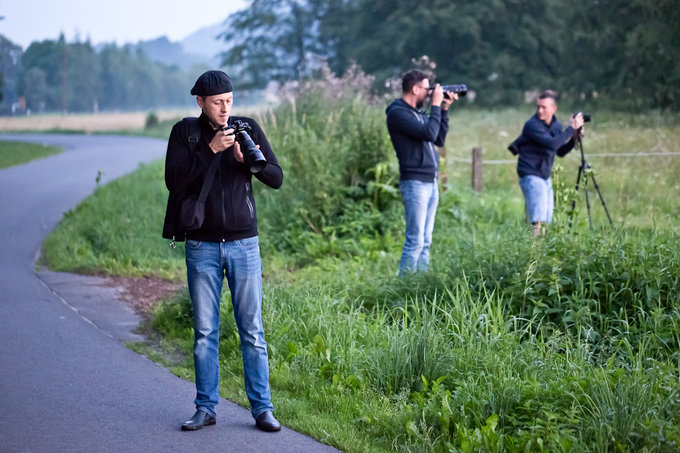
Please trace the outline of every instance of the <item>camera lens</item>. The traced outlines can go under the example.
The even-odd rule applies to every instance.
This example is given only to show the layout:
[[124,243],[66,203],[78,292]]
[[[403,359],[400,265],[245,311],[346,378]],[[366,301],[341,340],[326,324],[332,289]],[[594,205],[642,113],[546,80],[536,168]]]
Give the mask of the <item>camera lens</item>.
[[259,173],[266,165],[266,160],[249,135],[244,130],[240,130],[236,135],[238,141],[242,148],[245,160],[252,174]]
[[442,87],[445,92],[452,92],[457,94],[462,97],[462,96],[466,96],[468,90],[466,85],[464,84],[455,84],[451,85],[443,85]]

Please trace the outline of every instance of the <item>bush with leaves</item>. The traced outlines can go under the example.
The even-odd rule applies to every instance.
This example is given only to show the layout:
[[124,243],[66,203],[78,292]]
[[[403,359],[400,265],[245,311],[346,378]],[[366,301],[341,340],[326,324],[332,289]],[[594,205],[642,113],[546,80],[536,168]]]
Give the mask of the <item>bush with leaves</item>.
[[291,94],[284,103],[261,120],[284,171],[284,184],[279,192],[263,191],[258,192],[258,203],[268,215],[260,218],[260,228],[271,236],[278,249],[286,250],[303,261],[358,252],[362,238],[369,237],[374,238],[395,233],[400,225],[400,206],[398,188],[398,166],[385,124],[385,116],[382,105],[376,105],[370,94],[371,79],[355,67],[350,68],[340,79],[324,67],[318,80],[297,83],[283,88]]

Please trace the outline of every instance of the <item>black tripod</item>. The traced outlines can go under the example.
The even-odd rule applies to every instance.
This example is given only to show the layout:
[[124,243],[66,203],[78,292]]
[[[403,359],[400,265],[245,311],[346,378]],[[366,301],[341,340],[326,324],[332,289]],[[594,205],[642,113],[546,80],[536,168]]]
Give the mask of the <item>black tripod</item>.
[[[585,195],[590,229],[593,230],[590,205],[588,190],[588,181],[589,173],[600,200],[611,226],[613,226],[613,223],[602,195],[594,175],[591,170],[591,166],[586,161],[583,149],[582,138],[579,134],[576,139],[579,144],[581,156],[581,164],[579,168],[575,189],[576,193],[578,193],[581,176],[583,176],[583,183]],[[573,218],[575,212],[576,194],[572,202],[571,211],[571,215],[569,221],[569,227],[571,227]]]

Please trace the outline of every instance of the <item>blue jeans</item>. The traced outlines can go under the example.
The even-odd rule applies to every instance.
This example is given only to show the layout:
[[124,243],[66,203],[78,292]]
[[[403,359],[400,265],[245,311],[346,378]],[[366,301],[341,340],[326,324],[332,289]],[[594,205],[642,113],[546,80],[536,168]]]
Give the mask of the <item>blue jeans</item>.
[[551,178],[545,179],[538,176],[530,175],[518,178],[525,200],[526,219],[532,224],[537,222],[552,223],[554,204],[554,196]]
[[215,407],[218,403],[219,393],[219,371],[218,348],[220,317],[220,302],[223,280],[226,276],[231,294],[235,319],[240,339],[246,393],[251,405],[251,412],[254,418],[265,411],[273,410],[270,397],[268,357],[261,315],[262,287],[262,266],[258,241],[256,237],[221,243],[187,240],[185,249],[188,283],[193,309],[194,335],[194,358],[196,389],[195,407],[215,416]]
[[405,210],[405,219],[406,223],[405,240],[400,262],[399,275],[402,276],[410,272],[425,271],[429,268],[429,256],[436,211],[438,203],[438,188],[436,177],[433,182],[425,182],[414,180],[402,180],[399,185]]

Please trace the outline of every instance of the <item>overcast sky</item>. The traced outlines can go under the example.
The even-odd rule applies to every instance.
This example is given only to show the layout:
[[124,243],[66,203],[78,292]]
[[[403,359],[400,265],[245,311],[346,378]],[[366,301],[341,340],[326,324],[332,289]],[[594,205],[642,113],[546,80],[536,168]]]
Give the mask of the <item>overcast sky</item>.
[[33,41],[56,40],[62,32],[69,43],[79,37],[82,42],[88,39],[93,45],[114,42],[119,45],[166,36],[172,41],[179,41],[202,27],[221,23],[232,13],[242,9],[249,4],[249,0],[33,0],[0,0],[0,16],[5,16],[0,22],[0,33],[25,50]]

